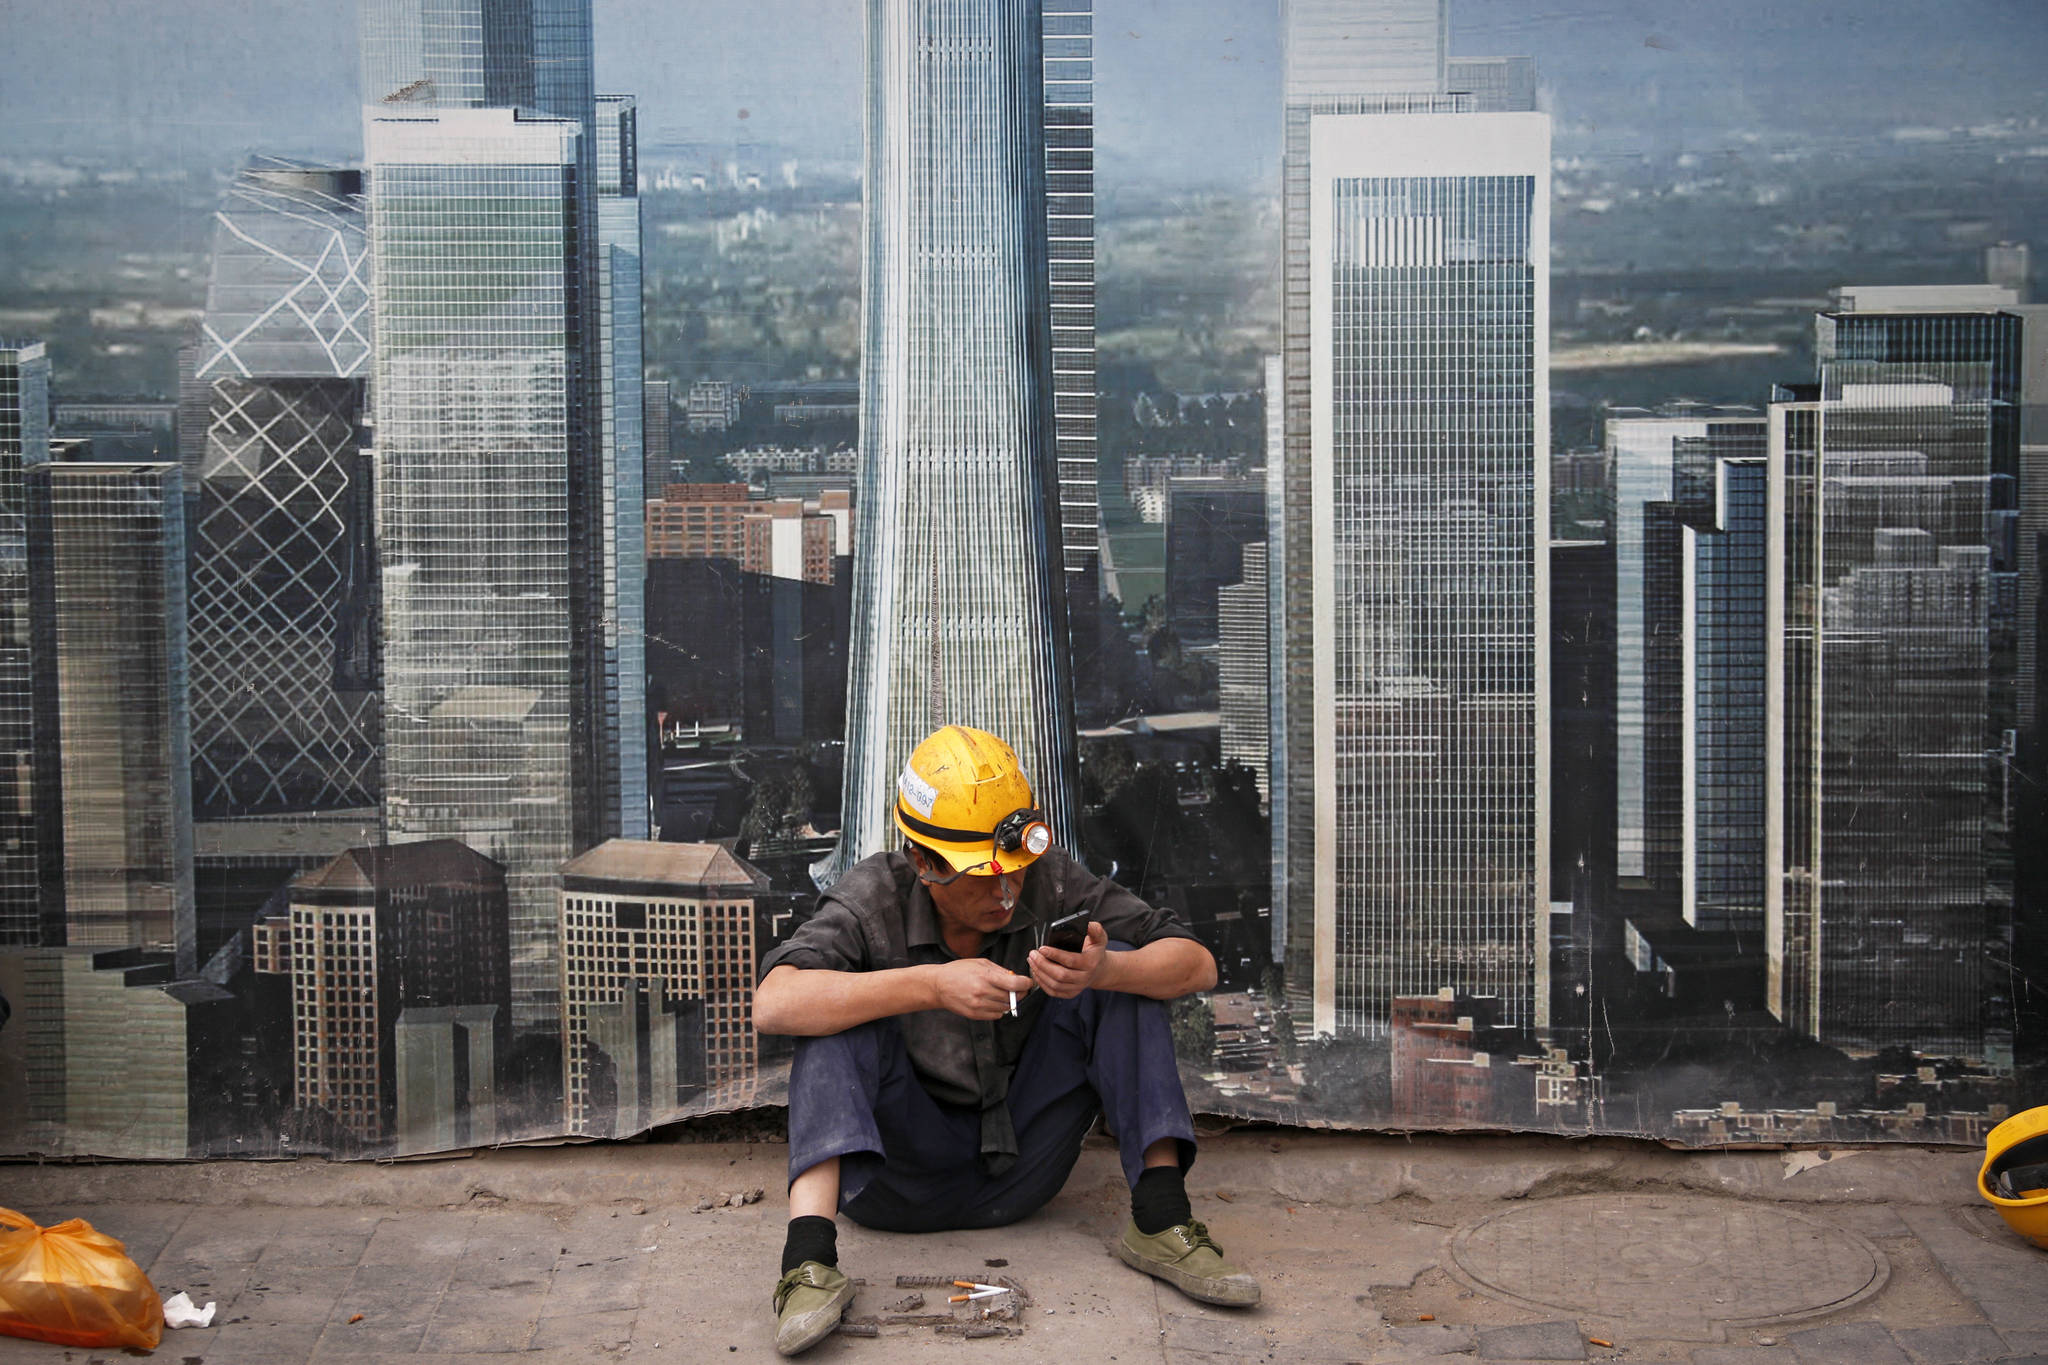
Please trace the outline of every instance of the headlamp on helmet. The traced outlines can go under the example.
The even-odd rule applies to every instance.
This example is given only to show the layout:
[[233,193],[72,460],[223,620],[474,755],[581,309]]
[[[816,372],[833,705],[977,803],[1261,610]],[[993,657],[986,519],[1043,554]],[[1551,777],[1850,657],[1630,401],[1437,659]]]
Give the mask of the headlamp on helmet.
[[992,833],[993,847],[1000,852],[1013,853],[1022,850],[1034,858],[1046,852],[1051,847],[1052,835],[1043,810],[1028,807],[1014,811],[998,822]]

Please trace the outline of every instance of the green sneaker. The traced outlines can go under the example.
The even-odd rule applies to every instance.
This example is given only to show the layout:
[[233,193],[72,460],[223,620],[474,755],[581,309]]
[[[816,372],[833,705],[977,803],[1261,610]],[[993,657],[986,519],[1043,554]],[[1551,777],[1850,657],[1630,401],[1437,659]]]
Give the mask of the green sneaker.
[[1192,1220],[1151,1236],[1140,1233],[1133,1220],[1128,1222],[1114,1251],[1120,1259],[1133,1268],[1167,1282],[1191,1297],[1208,1303],[1227,1306],[1252,1306],[1260,1301],[1260,1288],[1256,1280],[1227,1262],[1201,1222]]
[[807,1350],[833,1331],[856,1290],[852,1281],[837,1269],[815,1261],[806,1261],[782,1275],[773,1293],[773,1305],[777,1314],[776,1348],[782,1356],[793,1356]]

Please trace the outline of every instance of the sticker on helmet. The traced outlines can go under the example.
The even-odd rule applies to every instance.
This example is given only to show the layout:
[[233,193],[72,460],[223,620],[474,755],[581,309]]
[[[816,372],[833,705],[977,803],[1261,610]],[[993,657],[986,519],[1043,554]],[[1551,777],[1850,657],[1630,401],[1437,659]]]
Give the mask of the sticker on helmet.
[[938,790],[915,772],[907,763],[898,778],[899,791],[904,802],[920,816],[928,820],[932,818],[934,807],[939,795]]

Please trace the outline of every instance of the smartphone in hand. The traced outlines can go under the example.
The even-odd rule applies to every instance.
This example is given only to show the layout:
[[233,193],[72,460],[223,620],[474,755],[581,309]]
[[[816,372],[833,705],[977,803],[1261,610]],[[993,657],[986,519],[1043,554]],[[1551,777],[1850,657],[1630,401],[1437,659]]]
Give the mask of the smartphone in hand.
[[1080,952],[1086,944],[1089,917],[1087,911],[1080,911],[1052,921],[1046,927],[1042,945],[1068,952]]

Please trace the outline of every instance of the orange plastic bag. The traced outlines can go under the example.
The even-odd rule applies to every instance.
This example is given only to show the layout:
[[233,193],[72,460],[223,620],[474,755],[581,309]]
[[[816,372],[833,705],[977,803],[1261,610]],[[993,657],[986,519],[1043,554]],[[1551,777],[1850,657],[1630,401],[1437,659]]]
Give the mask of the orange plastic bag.
[[150,1281],[126,1253],[123,1244],[76,1218],[45,1228],[13,1210],[0,1208],[0,1333],[75,1347],[133,1347],[151,1351],[159,1344],[164,1325],[162,1306]]

